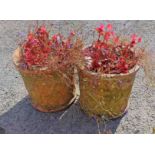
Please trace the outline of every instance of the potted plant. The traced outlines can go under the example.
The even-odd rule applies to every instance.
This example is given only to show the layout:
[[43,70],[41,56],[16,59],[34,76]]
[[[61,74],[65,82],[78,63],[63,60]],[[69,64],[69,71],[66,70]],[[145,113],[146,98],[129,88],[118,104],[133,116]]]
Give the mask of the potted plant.
[[80,86],[80,105],[83,110],[87,113],[92,116],[104,116],[110,118],[116,118],[122,116],[126,111],[128,107],[128,99],[130,95],[135,77],[136,74],[139,68],[139,64],[141,49],[135,46],[143,40],[139,37],[137,35],[133,34],[130,39],[126,37],[122,37],[115,34],[111,24],[107,24],[105,27],[102,23],[96,30],[98,34],[98,38],[89,46],[84,49],[83,52],[85,60],[85,66],[81,67],[79,72]]
[[31,97],[33,106],[40,111],[45,112],[51,112],[61,110],[65,108],[71,104],[74,100],[76,96],[74,80],[75,74],[74,70],[80,56],[80,51],[82,47],[82,42],[78,39],[73,31],[66,37],[59,33],[51,36],[49,30],[48,32],[46,28],[43,24],[43,26],[37,27],[29,32],[25,41],[21,43],[19,47],[15,51],[13,55],[13,61],[17,69],[20,73],[23,79],[25,86],[28,91],[30,97]]

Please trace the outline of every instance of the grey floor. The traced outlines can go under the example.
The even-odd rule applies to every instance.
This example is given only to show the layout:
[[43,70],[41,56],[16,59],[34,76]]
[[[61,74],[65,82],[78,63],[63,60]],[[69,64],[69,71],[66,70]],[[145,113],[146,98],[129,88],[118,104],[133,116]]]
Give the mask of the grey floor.
[[[17,47],[19,35],[24,35],[29,27],[35,22],[32,21],[0,21],[0,133],[98,133],[98,129],[95,118],[90,118],[84,113],[80,109],[78,103],[70,107],[65,115],[61,120],[59,119],[63,112],[51,113],[43,113],[39,112],[32,108],[31,103],[20,76],[13,66],[11,57],[13,52]],[[155,90],[152,88],[148,88],[145,83],[144,73],[141,68],[137,75],[129,102],[130,102],[130,106],[128,112],[121,118],[107,122],[106,127],[104,122],[100,122],[100,129],[102,133],[110,131],[113,133],[152,133],[152,130],[155,125]],[[155,21],[111,21],[114,25],[114,27],[118,33],[122,32],[123,34],[127,34],[136,33],[141,36],[147,43],[151,49],[155,49]],[[71,21],[72,25],[84,25],[83,28],[84,29],[83,33],[88,34],[88,30],[97,27],[95,26],[103,21]],[[59,21],[52,22],[59,25],[60,30],[62,30],[64,21],[59,22]],[[51,25],[52,21],[45,21],[49,27]],[[91,35],[90,37],[86,37],[89,44],[91,39]]]

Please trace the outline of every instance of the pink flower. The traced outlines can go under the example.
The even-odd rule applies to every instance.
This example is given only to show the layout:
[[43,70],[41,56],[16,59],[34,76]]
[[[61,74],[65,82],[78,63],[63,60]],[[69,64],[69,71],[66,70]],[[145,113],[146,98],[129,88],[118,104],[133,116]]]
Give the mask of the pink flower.
[[138,35],[135,34],[131,35],[131,41],[134,42],[136,41],[137,37],[137,36]]
[[104,31],[104,25],[102,23],[99,28],[98,26],[96,29],[98,33],[100,33]]
[[115,36],[115,32],[113,30],[111,33],[113,37]]
[[110,34],[111,36],[110,32],[106,32],[104,38],[107,42],[110,38]]
[[123,64],[125,63],[125,59],[121,57],[120,59],[120,63],[124,63]]
[[129,67],[128,64],[125,64],[124,67],[124,69],[128,70]]
[[142,43],[142,38],[141,37],[139,38],[138,39],[139,44],[141,41]]
[[29,33],[28,36],[28,40],[31,41],[34,39],[34,35],[31,33]]
[[46,29],[45,26],[41,26],[40,29],[41,34],[42,33],[46,33]]
[[107,27],[108,30],[111,31],[112,31],[112,25],[110,24],[108,24]]
[[102,24],[101,23],[100,28],[103,32],[104,28],[104,25]]
[[74,30],[73,32],[72,30],[70,33],[71,36],[74,36],[75,34]]
[[57,35],[56,34],[52,36],[52,39],[55,41],[57,41]]
[[114,41],[116,44],[119,43],[119,37],[118,36],[114,38]]

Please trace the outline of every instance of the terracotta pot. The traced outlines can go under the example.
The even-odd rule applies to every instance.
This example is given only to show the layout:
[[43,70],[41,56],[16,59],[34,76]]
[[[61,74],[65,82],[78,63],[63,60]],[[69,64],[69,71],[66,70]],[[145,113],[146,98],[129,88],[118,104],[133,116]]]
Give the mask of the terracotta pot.
[[128,105],[128,101],[131,91],[135,77],[137,70],[138,72],[139,66],[135,66],[134,68],[129,71],[129,73],[125,74],[99,74],[83,70],[79,70],[80,80],[80,105],[83,110],[88,114],[91,116],[104,116],[110,118],[116,118],[121,116],[126,112]]
[[[32,103],[33,107],[34,107],[40,111],[45,112],[53,112],[61,110],[67,107],[74,101],[76,96],[75,95],[74,90],[75,88],[72,82],[68,83],[70,82],[67,83],[63,76],[58,72],[56,70],[55,72],[44,70],[35,71],[31,71],[26,69],[22,69],[20,66],[20,58],[21,58],[19,49],[18,49],[14,52],[13,57],[13,61],[17,69],[20,73],[22,77],[26,88],[32,101]],[[69,75],[72,76],[74,75]]]

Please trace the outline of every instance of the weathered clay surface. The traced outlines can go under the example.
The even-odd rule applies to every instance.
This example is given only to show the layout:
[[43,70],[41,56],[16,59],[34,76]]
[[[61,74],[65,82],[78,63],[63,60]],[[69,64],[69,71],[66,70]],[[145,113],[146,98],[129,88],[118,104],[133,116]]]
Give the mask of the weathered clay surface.
[[[38,110],[42,112],[55,112],[64,109],[68,106],[69,106],[70,102],[74,96],[73,95],[74,86],[73,85],[73,78],[64,78],[63,73],[55,71],[49,71],[45,70],[37,71],[31,71],[26,69],[22,69],[19,62],[19,65],[18,63],[20,59],[20,49],[19,51],[18,49],[14,51],[13,56],[13,61],[17,70],[18,70],[21,75],[26,88],[31,99],[32,105]],[[71,77],[74,75],[68,75]]]
[[109,119],[113,118],[117,118],[121,116],[128,110],[128,105],[129,107],[128,101],[132,88],[136,73],[137,73],[139,67],[137,65],[137,69],[134,69],[133,72],[127,74],[121,75],[114,75],[111,77],[107,75],[103,75],[93,74],[84,70],[81,70],[79,75],[80,81],[80,105],[83,110],[88,114],[91,116],[103,116],[108,118]]

